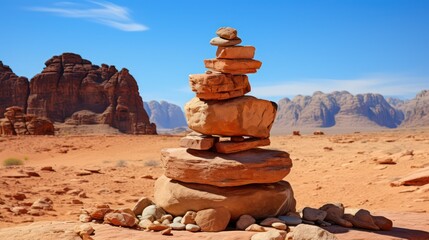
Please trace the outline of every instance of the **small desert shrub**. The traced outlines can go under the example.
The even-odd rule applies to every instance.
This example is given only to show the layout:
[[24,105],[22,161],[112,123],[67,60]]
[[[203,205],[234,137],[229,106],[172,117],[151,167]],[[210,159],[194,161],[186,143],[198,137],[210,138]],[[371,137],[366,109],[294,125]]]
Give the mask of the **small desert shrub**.
[[155,160],[150,160],[148,161],[147,161],[143,164],[147,167],[157,167],[159,164],[159,162]]
[[19,165],[23,165],[23,161],[19,159],[15,158],[8,158],[9,159],[5,159],[3,162],[3,165],[6,166],[12,166]]
[[116,167],[126,167],[128,164],[126,160],[118,160],[116,163]]

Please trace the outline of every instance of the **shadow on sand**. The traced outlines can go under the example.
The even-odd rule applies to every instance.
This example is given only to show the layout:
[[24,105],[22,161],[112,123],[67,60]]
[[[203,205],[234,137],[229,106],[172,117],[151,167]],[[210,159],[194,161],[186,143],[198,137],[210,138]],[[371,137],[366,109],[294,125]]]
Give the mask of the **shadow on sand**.
[[371,231],[360,229],[355,228],[351,229],[335,225],[323,228],[326,230],[337,235],[341,240],[341,234],[348,233],[348,239],[388,239],[382,236],[388,236],[393,237],[396,239],[419,240],[429,240],[429,232],[415,229],[410,229],[398,227],[394,227],[389,231]]

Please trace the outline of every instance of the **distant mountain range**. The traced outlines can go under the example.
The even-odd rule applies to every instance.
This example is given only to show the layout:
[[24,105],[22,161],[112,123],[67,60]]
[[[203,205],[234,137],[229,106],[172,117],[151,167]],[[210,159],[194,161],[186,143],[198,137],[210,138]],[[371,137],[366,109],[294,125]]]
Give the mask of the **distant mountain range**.
[[286,128],[297,127],[320,128],[337,127],[360,128],[387,127],[385,128],[429,126],[429,91],[424,90],[413,99],[405,101],[394,98],[389,98],[385,99],[382,95],[370,93],[353,95],[346,91],[337,91],[330,93],[316,92],[311,96],[306,96],[298,95],[291,100],[287,98],[281,99],[278,103],[278,113],[274,124],[274,128]]
[[150,121],[156,124],[158,129],[171,129],[181,127],[186,127],[187,125],[186,121],[185,116],[181,108],[177,105],[163,101],[157,102],[159,101],[152,101],[148,102],[144,102],[144,108],[149,116]]

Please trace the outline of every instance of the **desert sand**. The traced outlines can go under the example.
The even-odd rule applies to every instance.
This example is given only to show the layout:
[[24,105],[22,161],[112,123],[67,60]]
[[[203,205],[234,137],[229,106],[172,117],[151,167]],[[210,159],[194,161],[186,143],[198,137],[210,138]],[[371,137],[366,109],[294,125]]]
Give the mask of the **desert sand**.
[[[160,161],[160,150],[164,148],[179,147],[180,136],[160,135],[156,136],[111,135],[71,136],[22,136],[0,137],[0,158],[2,162],[8,158],[17,158],[23,161],[23,166],[0,167],[0,228],[14,227],[41,221],[77,221],[81,209],[93,204],[106,203],[113,208],[130,207],[142,196],[153,198],[153,181],[163,173]],[[286,135],[272,136],[269,149],[277,149],[289,152],[293,162],[292,172],[284,179],[290,182],[294,190],[298,209],[308,206],[316,208],[331,202],[341,202],[348,208],[364,208],[375,214],[383,215],[392,219],[395,227],[393,232],[370,232],[355,230],[346,231],[333,227],[329,230],[336,232],[339,239],[401,239],[414,234],[419,239],[429,239],[429,190],[427,186],[407,186],[391,187],[390,183],[410,173],[429,166],[429,128],[390,130],[375,132],[359,132],[348,134],[305,135],[299,136]],[[17,206],[29,206],[40,197],[49,197],[53,202],[54,211],[43,211],[43,215],[37,216],[26,214],[16,215],[8,210]],[[37,172],[41,177],[12,178],[21,176],[28,171]],[[78,177],[84,168],[100,172]],[[377,162],[391,158],[395,164],[381,164]],[[23,193],[25,197],[19,200],[15,199],[16,193]],[[40,169],[50,165],[54,171],[45,171]]]

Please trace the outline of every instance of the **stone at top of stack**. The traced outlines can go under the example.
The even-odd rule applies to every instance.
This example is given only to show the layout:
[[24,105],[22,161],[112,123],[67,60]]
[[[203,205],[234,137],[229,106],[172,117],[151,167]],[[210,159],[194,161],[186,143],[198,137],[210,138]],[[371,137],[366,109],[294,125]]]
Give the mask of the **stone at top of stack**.
[[[255,46],[238,46],[241,40],[237,35],[237,31],[230,27],[222,27],[217,30],[218,37],[211,39],[210,44],[218,47],[215,59],[204,59],[205,66],[209,69],[205,74],[191,74],[189,78],[191,89],[196,93],[196,97],[186,104],[185,109],[188,125],[193,130],[204,135],[201,136],[188,136],[182,139],[181,146],[197,150],[208,150],[214,146],[214,150],[221,153],[232,153],[246,150],[261,146],[269,145],[269,132],[274,120],[277,108],[276,104],[272,102],[255,98],[251,96],[245,96],[251,89],[246,73],[254,73],[261,67],[262,63],[253,59],[255,52]],[[231,137],[231,141],[219,141],[218,137],[212,137],[212,135]]]

